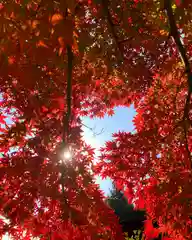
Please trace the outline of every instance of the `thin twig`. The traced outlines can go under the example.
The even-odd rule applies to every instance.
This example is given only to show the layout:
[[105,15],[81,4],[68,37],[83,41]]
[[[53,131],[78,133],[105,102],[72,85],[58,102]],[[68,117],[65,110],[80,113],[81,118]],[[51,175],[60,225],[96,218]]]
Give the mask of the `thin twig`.
[[88,126],[85,124],[81,123],[82,125],[83,126],[90,130],[90,131],[94,131],[95,127],[93,127],[93,128]]
[[118,41],[118,45],[123,44],[129,41],[134,39],[134,37],[131,37],[121,40]]
[[94,137],[100,135],[104,132],[104,128],[102,128],[100,132],[96,132],[94,133]]
[[85,124],[81,123],[82,125],[83,126],[90,130],[93,134],[94,137],[99,135],[103,133],[104,131],[103,127],[100,132],[96,132],[95,129],[95,127],[92,128],[88,126]]

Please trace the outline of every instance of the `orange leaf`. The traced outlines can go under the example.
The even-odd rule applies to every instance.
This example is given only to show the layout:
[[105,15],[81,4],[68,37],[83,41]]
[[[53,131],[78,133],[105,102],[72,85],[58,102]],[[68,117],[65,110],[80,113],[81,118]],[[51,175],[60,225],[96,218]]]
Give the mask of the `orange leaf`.
[[43,47],[48,48],[48,46],[44,43],[45,42],[41,40],[36,44],[38,48],[39,47]]
[[56,25],[57,24],[61,21],[63,20],[63,16],[62,15],[57,13],[58,14],[54,14],[51,18],[51,21],[52,25]]

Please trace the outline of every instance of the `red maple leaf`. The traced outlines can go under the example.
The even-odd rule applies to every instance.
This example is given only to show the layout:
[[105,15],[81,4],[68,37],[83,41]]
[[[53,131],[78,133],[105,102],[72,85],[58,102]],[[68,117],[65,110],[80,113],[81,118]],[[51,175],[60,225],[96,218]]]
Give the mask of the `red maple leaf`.
[[[10,114],[15,124],[5,131],[2,125],[0,137],[0,148],[2,153],[0,173],[0,214],[6,216],[10,221],[8,231],[14,239],[39,237],[45,239],[87,240],[96,238],[104,240],[123,239],[121,229],[115,216],[103,201],[103,196],[94,183],[95,173],[112,179],[122,190],[126,189],[136,207],[145,207],[149,221],[155,220],[175,239],[191,239],[191,194],[192,170],[191,151],[192,147],[191,108],[191,71],[192,37],[190,33],[191,19],[191,0],[176,1],[177,5],[174,9],[171,0],[157,2],[136,0],[126,1],[119,0],[117,4],[111,0],[103,1],[65,1],[61,0],[51,1],[20,1],[4,1],[0,9],[2,18],[0,22],[0,71],[0,87],[1,109],[0,124],[6,125],[6,117],[2,113]],[[137,115],[134,121],[135,132],[120,132],[113,135],[113,139],[102,148],[101,160],[93,173],[94,154],[81,139],[81,122],[76,120],[82,116],[103,117],[108,113],[112,115],[112,109],[118,106],[129,106],[134,103]],[[68,145],[72,156],[68,161],[64,158],[62,150]],[[146,225],[147,234],[156,236],[157,232],[150,223]],[[116,123],[117,127],[123,123],[121,121]]]
[[6,121],[5,120],[7,117],[1,114],[0,117],[0,124],[6,124]]

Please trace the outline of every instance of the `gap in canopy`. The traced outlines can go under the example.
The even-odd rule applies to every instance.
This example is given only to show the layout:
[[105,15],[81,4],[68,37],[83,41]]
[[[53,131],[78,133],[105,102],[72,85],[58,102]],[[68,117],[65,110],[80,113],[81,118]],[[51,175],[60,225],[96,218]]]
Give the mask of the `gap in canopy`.
[[[95,148],[95,163],[98,159],[99,154],[100,156],[100,150],[99,152],[100,147],[103,147],[106,141],[112,140],[112,134],[119,131],[132,132],[134,131],[133,119],[136,113],[135,109],[134,108],[132,104],[129,108],[127,107],[116,107],[114,110],[114,115],[109,117],[108,115],[104,116],[104,118],[94,118],[92,119],[88,117],[85,117],[82,119],[84,124],[83,129],[84,132],[83,137],[86,143],[90,145],[94,148]],[[96,183],[99,184],[100,188],[104,193],[105,195],[109,195],[111,190],[112,184],[111,180],[109,178],[102,180],[100,176],[96,176]],[[102,133],[95,136],[94,137],[94,133],[89,128],[95,129],[94,130],[94,132],[98,133]],[[103,129],[103,132],[100,131]]]

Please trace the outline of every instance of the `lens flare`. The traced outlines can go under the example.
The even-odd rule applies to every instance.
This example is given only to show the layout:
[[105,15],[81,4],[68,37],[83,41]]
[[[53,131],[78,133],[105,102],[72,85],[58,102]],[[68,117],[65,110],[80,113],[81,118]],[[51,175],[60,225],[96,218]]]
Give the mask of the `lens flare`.
[[64,150],[63,153],[63,160],[71,160],[72,158],[72,154],[70,150],[68,149],[66,150]]

